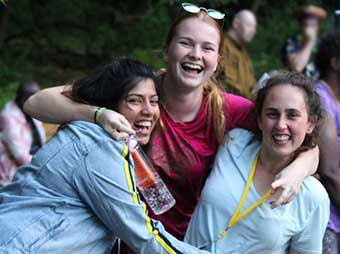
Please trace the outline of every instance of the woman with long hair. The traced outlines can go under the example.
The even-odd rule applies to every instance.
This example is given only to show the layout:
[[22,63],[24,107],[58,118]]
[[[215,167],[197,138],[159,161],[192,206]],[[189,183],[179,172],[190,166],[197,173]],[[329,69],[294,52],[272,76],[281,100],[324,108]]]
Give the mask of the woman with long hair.
[[192,217],[185,240],[198,247],[217,253],[242,253],[246,254],[261,253],[275,254],[292,253],[322,253],[322,241],[329,217],[329,200],[327,192],[321,183],[313,177],[308,177],[304,180],[300,191],[295,199],[287,205],[272,210],[268,202],[272,198],[270,186],[276,175],[284,168],[295,159],[298,154],[302,151],[316,146],[316,140],[318,136],[318,129],[323,117],[323,112],[320,99],[313,87],[312,80],[297,72],[290,72],[282,71],[275,74],[265,82],[265,86],[259,90],[255,104],[257,118],[259,129],[256,134],[243,129],[235,129],[228,134],[230,141],[219,148],[213,168],[203,188],[201,198]]
[[[81,121],[73,121],[62,127],[53,138],[38,151],[30,164],[25,165],[18,170],[12,183],[0,190],[0,254],[31,253],[110,253],[116,236],[126,242],[134,251],[145,254],[156,253],[189,253],[193,254],[206,253],[180,241],[166,232],[160,223],[149,218],[144,204],[140,199],[136,186],[134,174],[134,165],[127,146],[123,142],[114,140],[97,124]],[[130,125],[140,125],[140,130],[136,135],[136,139],[140,145],[144,145],[149,141],[151,133],[159,118],[158,96],[155,85],[155,74],[152,68],[137,61],[126,59],[118,59],[93,74],[77,81],[65,90],[65,95],[73,100],[85,103],[91,103],[114,110],[125,116]]]
[[[151,213],[150,216],[161,221],[167,230],[179,239],[183,238],[194,208],[199,199],[202,187],[211,169],[219,143],[223,145],[225,133],[234,128],[255,129],[256,123],[253,113],[253,103],[241,97],[222,92],[213,81],[215,71],[218,67],[223,39],[223,34],[217,18],[223,18],[223,14],[215,10],[200,7],[190,4],[183,4],[182,14],[172,24],[166,37],[163,53],[166,66],[165,72],[159,76],[160,80],[158,85],[160,93],[160,123],[153,133],[149,144],[145,149],[156,169],[176,200],[176,205],[166,213],[157,216]],[[74,120],[83,120],[93,122],[93,115],[99,105],[92,106],[78,103],[62,95],[63,87],[54,87],[42,91],[28,100],[25,106],[25,110],[34,117],[41,120],[54,123],[64,123]],[[272,188],[277,191],[283,191],[281,197],[277,200],[276,205],[290,201],[297,192],[302,181],[305,177],[315,171],[318,163],[318,149],[311,149],[303,153],[284,170],[280,174],[280,179],[272,184]],[[114,139],[125,139],[129,134],[133,134],[138,126],[129,124],[123,116],[112,110],[105,110],[98,118],[99,123]]]

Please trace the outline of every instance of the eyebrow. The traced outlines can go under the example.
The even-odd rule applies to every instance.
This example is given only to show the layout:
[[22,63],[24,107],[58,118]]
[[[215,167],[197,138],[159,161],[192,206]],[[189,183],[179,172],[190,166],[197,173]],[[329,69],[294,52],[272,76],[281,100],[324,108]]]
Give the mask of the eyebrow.
[[[289,109],[285,109],[285,112],[289,111],[300,112],[300,110],[293,108],[287,108]],[[276,108],[264,108],[264,110],[269,111],[280,111]]]
[[[143,97],[144,97],[144,95],[135,93],[130,93],[129,95],[128,93],[126,97],[132,96]],[[159,94],[155,94],[151,95],[151,97],[159,96],[157,95]]]
[[[213,46],[218,47],[218,45],[212,42],[207,41],[203,41],[203,44],[208,44]],[[192,41],[194,40],[189,37],[183,36],[178,36],[178,39],[186,39],[187,40]]]

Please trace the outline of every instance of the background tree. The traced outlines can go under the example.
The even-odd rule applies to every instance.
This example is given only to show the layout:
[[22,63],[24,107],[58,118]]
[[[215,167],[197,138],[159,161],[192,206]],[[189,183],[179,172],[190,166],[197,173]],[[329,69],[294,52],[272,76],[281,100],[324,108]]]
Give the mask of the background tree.
[[[35,79],[43,86],[58,85],[77,78],[99,66],[107,62],[115,56],[126,56],[136,58],[151,64],[156,67],[162,67],[162,47],[164,35],[172,19],[181,14],[180,1],[174,0],[146,0],[142,1],[128,0],[104,0],[100,1],[82,0],[8,0],[5,5],[0,4],[0,108],[8,98],[12,96],[18,83],[22,80]],[[324,26],[324,30],[333,29],[332,14],[336,6],[336,0],[311,1],[295,0],[278,1],[268,0],[217,0],[203,1],[190,1],[191,2],[224,11],[227,15],[223,27],[227,29],[234,13],[243,8],[253,9],[257,14],[259,26],[256,38],[249,48],[257,76],[263,72],[275,68],[281,67],[280,54],[280,48],[286,37],[297,30],[297,25],[291,16],[292,12],[297,6],[310,3],[322,6],[329,11],[331,17]]]

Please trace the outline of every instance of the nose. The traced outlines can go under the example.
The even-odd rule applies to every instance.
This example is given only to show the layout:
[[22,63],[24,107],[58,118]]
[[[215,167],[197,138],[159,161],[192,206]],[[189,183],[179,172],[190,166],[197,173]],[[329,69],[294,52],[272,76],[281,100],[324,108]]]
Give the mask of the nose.
[[199,46],[198,45],[193,47],[192,47],[189,56],[190,54],[190,57],[196,60],[201,58],[201,50]]
[[283,130],[287,128],[287,122],[285,117],[283,116],[281,116],[277,121],[275,125],[275,128],[278,130]]
[[149,116],[153,114],[154,112],[153,108],[150,102],[149,101],[145,101],[147,102],[143,103],[142,113],[145,115],[148,115]]

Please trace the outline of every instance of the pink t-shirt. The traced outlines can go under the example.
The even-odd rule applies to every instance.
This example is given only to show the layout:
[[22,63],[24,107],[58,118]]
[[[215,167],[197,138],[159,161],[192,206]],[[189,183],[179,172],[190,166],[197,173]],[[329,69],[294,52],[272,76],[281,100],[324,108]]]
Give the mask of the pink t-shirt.
[[[213,131],[212,121],[208,117],[206,97],[204,98],[200,109],[195,119],[189,122],[175,122],[162,107],[161,109],[161,119],[163,127],[155,130],[149,147],[148,154],[152,161],[156,169],[176,200],[176,205],[169,211],[161,215],[154,215],[149,209],[151,217],[161,221],[164,225],[168,232],[172,234],[179,239],[183,239],[185,232],[194,209],[199,199],[201,190],[206,179],[211,170],[218,144]],[[255,129],[255,120],[253,116],[253,103],[246,99],[232,94],[223,93],[225,107],[226,125],[226,129],[230,130],[237,127],[251,130]]]

